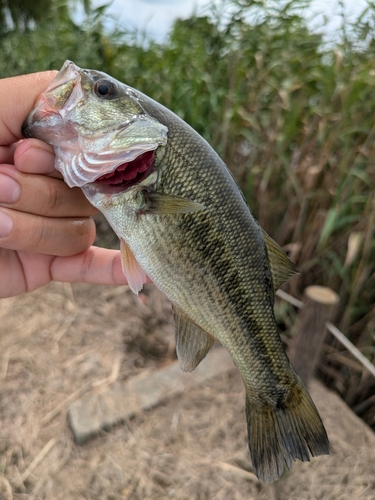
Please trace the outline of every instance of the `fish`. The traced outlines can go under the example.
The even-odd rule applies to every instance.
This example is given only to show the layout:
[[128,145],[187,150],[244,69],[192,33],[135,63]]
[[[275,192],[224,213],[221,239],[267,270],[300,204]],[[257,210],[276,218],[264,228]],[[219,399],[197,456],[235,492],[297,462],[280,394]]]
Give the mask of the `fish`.
[[183,371],[190,372],[196,368],[217,340],[226,348],[242,376],[245,388],[245,407],[250,455],[255,474],[263,482],[273,482],[297,459],[308,462],[313,457],[329,453],[329,440],[320,416],[305,386],[294,370],[284,350],[274,315],[275,291],[298,270],[280,247],[258,224],[227,166],[203,138],[173,112],[142,93],[102,72],[80,68],[67,60],[58,74],[38,100],[23,124],[23,136],[37,138],[54,146],[56,167],[70,187],[79,186],[89,201],[102,212],[119,238],[123,271],[132,290],[137,293],[141,290],[148,276],[172,303],[178,361]]

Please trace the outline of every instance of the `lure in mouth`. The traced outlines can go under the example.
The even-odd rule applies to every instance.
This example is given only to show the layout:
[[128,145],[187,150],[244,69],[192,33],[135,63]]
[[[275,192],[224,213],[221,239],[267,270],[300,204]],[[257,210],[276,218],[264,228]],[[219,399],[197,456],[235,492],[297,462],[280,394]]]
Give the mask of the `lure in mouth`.
[[121,190],[125,190],[143,181],[149,174],[155,160],[156,152],[154,151],[147,151],[131,161],[119,165],[113,172],[101,176],[94,181],[95,184],[100,184],[112,187]]

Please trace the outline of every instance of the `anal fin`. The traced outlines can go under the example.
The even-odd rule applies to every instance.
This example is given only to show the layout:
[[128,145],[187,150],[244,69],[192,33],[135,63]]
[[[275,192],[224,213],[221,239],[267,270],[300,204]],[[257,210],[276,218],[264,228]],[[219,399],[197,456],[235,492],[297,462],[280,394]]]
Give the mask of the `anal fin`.
[[194,370],[204,358],[216,340],[216,339],[207,333],[188,319],[180,309],[175,305],[173,305],[173,312],[175,324],[176,349],[181,369],[185,372],[190,372]]
[[137,261],[128,245],[123,241],[125,240],[120,239],[120,245],[121,257],[122,269],[125,276],[128,282],[130,288],[136,295],[142,290],[143,286],[146,282],[146,274]]

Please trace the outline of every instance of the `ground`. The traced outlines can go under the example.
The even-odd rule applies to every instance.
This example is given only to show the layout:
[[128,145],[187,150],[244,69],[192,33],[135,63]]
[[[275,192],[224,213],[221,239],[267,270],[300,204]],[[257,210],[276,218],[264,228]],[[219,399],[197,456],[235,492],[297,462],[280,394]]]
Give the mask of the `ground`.
[[315,382],[310,390],[325,423],[331,442],[331,456],[314,458],[311,463],[295,463],[282,479],[271,485],[262,484],[253,475],[248,454],[244,408],[244,389],[239,375],[234,368],[203,384],[199,384],[149,411],[141,411],[134,417],[100,434],[83,445],[75,445],[67,418],[69,404],[89,394],[108,391],[147,371],[151,374],[175,362],[173,326],[170,304],[151,284],[138,298],[125,287],[112,287],[53,283],[33,293],[0,301],[0,500],[58,499],[71,500],[154,500],[158,499],[239,500],[375,499],[375,436],[336,396]]

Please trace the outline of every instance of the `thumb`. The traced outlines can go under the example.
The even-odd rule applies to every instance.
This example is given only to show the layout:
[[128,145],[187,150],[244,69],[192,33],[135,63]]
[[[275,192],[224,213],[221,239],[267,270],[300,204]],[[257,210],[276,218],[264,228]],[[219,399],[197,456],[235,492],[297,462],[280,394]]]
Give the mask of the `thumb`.
[[27,115],[34,105],[39,96],[47,87],[56,74],[56,71],[48,71],[7,78],[0,80],[0,146],[7,146],[17,141],[23,137],[21,130],[22,125]]

